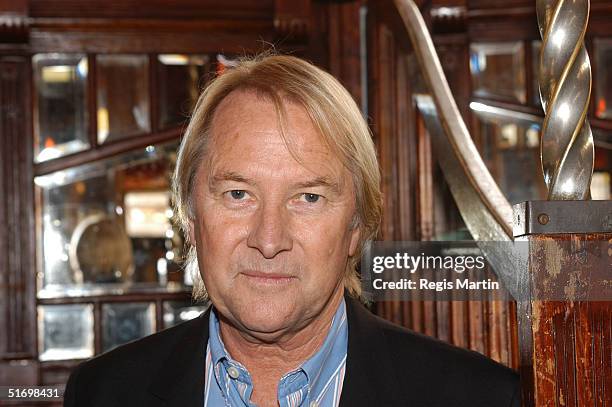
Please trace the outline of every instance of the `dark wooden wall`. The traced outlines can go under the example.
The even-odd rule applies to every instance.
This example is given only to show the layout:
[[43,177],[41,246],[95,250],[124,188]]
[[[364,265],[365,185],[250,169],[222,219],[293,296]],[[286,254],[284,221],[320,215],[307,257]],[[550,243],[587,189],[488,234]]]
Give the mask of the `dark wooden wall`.
[[[294,1],[228,1],[220,8],[217,1],[154,1],[143,7],[136,1],[93,1],[84,6],[76,0],[21,0],[1,6],[0,11],[14,15],[15,25],[0,27],[4,35],[0,50],[2,73],[2,138],[8,142],[2,144],[2,215],[9,227],[0,230],[2,247],[8,254],[1,264],[0,320],[8,329],[0,331],[0,363],[13,382],[28,384],[61,380],[68,365],[60,363],[46,364],[42,370],[38,369],[36,339],[35,252],[33,175],[50,172],[95,159],[103,158],[134,147],[177,137],[175,132],[162,132],[98,147],[85,154],[36,165],[32,164],[31,97],[30,55],[39,52],[80,52],[91,53],[224,52],[231,55],[264,49],[263,41],[277,44],[278,48],[309,58],[338,77],[367,111],[380,156],[385,198],[385,214],[380,238],[390,240],[430,240],[434,236],[462,224],[436,163],[429,138],[420,121],[411,99],[417,85],[414,79],[416,66],[408,40],[390,1],[367,2],[363,1],[328,2]],[[458,345],[478,350],[512,366],[513,340],[508,324],[513,310],[500,303],[494,309],[482,304],[410,303],[393,302],[381,305],[375,310],[388,319]],[[469,94],[466,79],[467,40],[465,32],[438,39],[445,66],[462,111],[466,113]],[[360,25],[362,6],[368,8],[367,26]],[[367,59],[362,59],[362,35],[367,39]],[[367,85],[361,79],[367,74]]]
[[[33,106],[31,55],[38,53],[59,52],[92,54],[113,53],[136,53],[153,55],[159,53],[223,53],[230,56],[255,53],[273,46],[280,51],[304,57],[329,70],[343,82],[361,104],[362,99],[359,39],[359,1],[339,3],[304,0],[230,0],[223,2],[208,0],[157,0],[148,2],[117,0],[93,0],[86,3],[74,0],[15,0],[0,2],[0,63],[0,250],[2,254],[0,261],[0,384],[26,385],[63,383],[75,362],[38,362],[37,305],[63,303],[60,299],[36,300],[37,262],[36,219],[36,200],[33,177],[115,155],[121,152],[180,137],[180,129],[152,129],[150,134],[96,146],[95,113],[90,112],[91,119],[89,137],[93,147],[88,151],[37,164],[33,162],[32,110]],[[100,304],[111,297],[88,298],[99,314]],[[120,300],[139,300],[132,295]],[[89,68],[95,71],[95,62]]]
[[[429,136],[422,123],[412,98],[414,94],[428,91],[420,77],[419,68],[408,37],[390,0],[370,3],[368,24],[369,37],[370,97],[370,118],[379,153],[383,177],[382,185],[385,199],[381,238],[385,240],[430,240],[461,228],[463,224],[437,163],[443,157],[437,157]],[[406,302],[394,301],[378,304],[377,312],[386,318],[415,330],[459,346],[477,351],[516,369],[518,365],[517,335],[514,304],[500,301],[489,302],[471,301],[420,301]],[[436,45],[450,84],[462,113],[467,119],[469,98],[468,63],[468,43],[466,33],[454,33],[436,38]]]
[[[140,53],[223,52],[231,55],[260,50],[266,47],[265,42],[277,44],[278,49],[308,58],[338,77],[367,112],[379,154],[385,198],[385,212],[380,238],[388,240],[428,240],[463,226],[438,166],[435,152],[412,100],[412,95],[422,90],[418,77],[418,68],[406,33],[390,0],[319,1],[301,0],[226,0],[158,0],[147,2],[132,0],[91,0],[86,3],[76,0],[0,0],[0,16],[9,16],[13,19],[0,25],[0,254],[0,384],[36,384],[45,381],[37,362],[35,241],[33,176],[117,153],[135,147],[178,137],[177,132],[161,132],[144,139],[133,139],[100,147],[80,156],[36,165],[32,162],[31,95],[31,54],[39,52],[136,52]],[[470,41],[517,39],[527,41],[538,39],[534,3],[530,0],[435,0],[419,4],[434,34],[434,40],[459,107],[468,124],[472,124],[468,105],[472,97],[468,62]],[[518,365],[515,304],[502,302],[417,302],[409,303],[397,301],[379,304],[374,310],[385,318],[457,345],[476,350],[515,369]],[[590,35],[612,35],[612,4],[608,1],[593,1]],[[443,6],[456,10],[452,16],[441,17],[433,11]],[[360,28],[362,7],[368,8],[365,33]],[[67,367],[58,364],[48,369],[60,371],[56,377],[65,377]],[[366,35],[367,57],[362,59],[361,36]]]
[[[14,375],[32,384],[33,379],[31,375],[36,372],[36,357],[35,258],[34,217],[31,122],[29,103],[29,83],[30,61],[26,56],[14,56],[0,57],[0,129],[1,133],[0,152],[0,328],[0,382],[7,383]],[[22,359],[27,362],[16,364],[7,360]]]
[[[63,383],[74,362],[38,362],[36,296],[37,266],[34,177],[151,144],[179,138],[181,129],[163,130],[153,129],[150,134],[94,147],[87,152],[37,164],[33,162],[32,111],[33,107],[31,55],[41,52],[128,53],[153,54],[166,52],[238,55],[258,52],[275,44],[280,52],[288,51],[308,58],[327,68],[342,47],[343,30],[333,22],[340,6],[312,3],[308,0],[291,1],[277,0],[233,0],[224,2],[192,0],[156,1],[93,0],[86,2],[71,0],[14,0],[0,2],[0,135],[0,266],[0,384],[25,385]],[[334,68],[348,73],[352,64],[336,64]],[[95,123],[91,127],[90,136],[95,140]],[[107,298],[98,298],[90,300],[97,304]],[[333,33],[335,40],[327,41]],[[59,301],[45,300],[50,304]]]

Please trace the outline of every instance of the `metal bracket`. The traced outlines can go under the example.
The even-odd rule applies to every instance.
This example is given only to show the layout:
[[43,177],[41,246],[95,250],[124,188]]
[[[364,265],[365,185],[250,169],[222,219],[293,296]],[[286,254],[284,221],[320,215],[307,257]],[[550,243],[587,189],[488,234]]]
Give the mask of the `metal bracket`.
[[612,233],[612,200],[593,201],[572,200],[574,201],[529,201],[513,205],[513,233],[514,237],[537,234],[598,233]]

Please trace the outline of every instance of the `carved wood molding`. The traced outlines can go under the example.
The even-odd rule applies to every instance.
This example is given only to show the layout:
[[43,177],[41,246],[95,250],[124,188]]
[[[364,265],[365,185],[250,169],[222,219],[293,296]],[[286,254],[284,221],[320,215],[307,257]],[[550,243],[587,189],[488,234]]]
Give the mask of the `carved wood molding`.
[[0,0],[0,42],[7,43],[14,43],[27,42],[29,33],[28,0]]
[[281,36],[290,36],[293,38],[304,38],[309,36],[310,32],[311,4],[311,0],[275,0],[274,5],[274,26],[277,32]]
[[435,34],[444,33],[452,33],[463,32],[466,30],[467,14],[467,10],[465,6],[461,5],[455,6],[433,6],[430,10],[430,19],[432,26],[432,30]]
[[0,58],[0,132],[2,139],[0,146],[0,232],[0,312],[0,324],[3,328],[0,332],[0,359],[9,358],[34,358],[36,353],[35,265],[34,244],[34,218],[32,176],[32,142],[29,108],[30,102],[29,58],[17,57]]

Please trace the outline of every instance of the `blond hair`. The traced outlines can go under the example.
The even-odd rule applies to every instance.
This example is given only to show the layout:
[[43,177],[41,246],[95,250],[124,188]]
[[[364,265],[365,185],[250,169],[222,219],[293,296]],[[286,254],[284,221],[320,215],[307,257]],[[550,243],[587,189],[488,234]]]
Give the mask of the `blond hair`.
[[[190,220],[194,219],[194,208],[191,197],[197,171],[206,156],[211,125],[215,111],[223,99],[236,90],[254,91],[258,94],[271,99],[275,106],[282,134],[285,115],[282,101],[289,100],[304,107],[316,128],[327,144],[351,173],[356,197],[356,211],[351,227],[360,227],[361,237],[356,253],[348,259],[343,283],[346,290],[354,297],[361,297],[360,278],[356,268],[365,244],[376,236],[380,222],[382,209],[380,185],[380,174],[375,149],[369,129],[358,107],[348,92],[333,76],[309,63],[296,57],[279,55],[266,55],[253,58],[244,58],[237,61],[235,65],[209,83],[199,98],[180,146],[172,183],[176,218],[186,237],[190,235]],[[208,296],[199,271],[194,242],[186,242],[189,246],[185,260],[185,271],[191,274],[194,283],[193,298],[197,301],[207,300]]]

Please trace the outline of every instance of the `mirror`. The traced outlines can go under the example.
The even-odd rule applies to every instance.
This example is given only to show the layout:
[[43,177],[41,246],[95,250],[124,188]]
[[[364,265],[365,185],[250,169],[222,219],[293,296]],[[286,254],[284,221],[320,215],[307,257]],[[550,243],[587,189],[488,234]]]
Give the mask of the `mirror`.
[[150,109],[149,100],[150,96],[149,83],[149,59],[147,55],[96,55],[97,106],[97,140],[99,144],[130,137],[151,131],[150,122]]
[[526,103],[526,84],[524,62],[524,51],[522,42],[492,42],[490,43],[471,43],[470,48],[470,68],[474,95],[479,97],[500,99],[523,104]]
[[39,298],[70,293],[108,292],[109,287],[153,289],[174,287],[179,290],[183,285],[183,274],[178,263],[182,255],[183,239],[178,227],[172,223],[173,214],[169,200],[170,177],[176,158],[177,142],[153,146],[34,178],[40,200],[40,249],[42,269]]
[[88,137],[87,92],[88,60],[84,54],[55,54],[37,54],[32,57],[32,62],[34,77],[34,158],[35,162],[42,162],[87,149],[89,145]]
[[160,110],[158,128],[163,129],[186,123],[197,101],[201,89],[204,85],[206,80],[206,74],[210,68],[208,56],[202,55],[162,54],[157,56],[157,82],[159,86],[159,106]]

